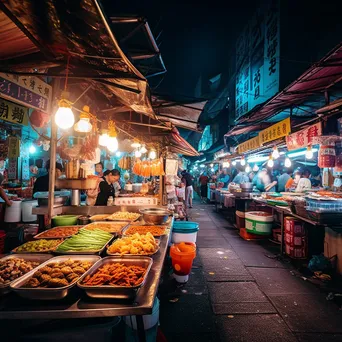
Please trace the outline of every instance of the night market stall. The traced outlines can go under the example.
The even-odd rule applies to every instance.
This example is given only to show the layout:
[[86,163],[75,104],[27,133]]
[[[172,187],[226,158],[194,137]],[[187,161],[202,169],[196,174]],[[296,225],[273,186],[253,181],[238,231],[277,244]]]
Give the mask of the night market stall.
[[[156,319],[157,293],[163,265],[171,237],[174,218],[166,207],[165,175],[170,154],[180,154],[194,156],[199,155],[180,135],[177,129],[169,122],[156,116],[150,99],[148,82],[121,50],[98,2],[82,1],[76,5],[69,1],[58,3],[47,1],[38,8],[29,0],[18,5],[9,1],[1,1],[0,5],[3,28],[0,32],[7,42],[1,52],[1,78],[0,97],[12,102],[27,105],[30,112],[23,114],[40,141],[49,141],[49,156],[44,155],[47,172],[35,181],[33,195],[39,205],[31,210],[39,219],[39,233],[32,239],[12,249],[12,254],[0,261],[8,266],[15,260],[24,267],[14,278],[2,273],[1,279],[0,318],[13,320],[36,319],[98,318],[102,317],[127,316],[127,324],[138,333],[139,340],[146,341],[147,319]],[[195,256],[195,244],[181,242],[173,251],[175,259],[185,253]],[[190,264],[182,261],[176,267],[179,277],[188,277]],[[10,153],[16,155],[17,142],[10,139]],[[85,205],[94,190],[97,194],[95,203]],[[116,187],[122,173],[124,181],[122,188]],[[98,200],[103,190],[107,195],[99,205]],[[17,207],[11,203],[5,210],[13,210]],[[23,43],[19,51],[16,43],[19,39]],[[107,161],[106,166],[99,162],[105,157]]]

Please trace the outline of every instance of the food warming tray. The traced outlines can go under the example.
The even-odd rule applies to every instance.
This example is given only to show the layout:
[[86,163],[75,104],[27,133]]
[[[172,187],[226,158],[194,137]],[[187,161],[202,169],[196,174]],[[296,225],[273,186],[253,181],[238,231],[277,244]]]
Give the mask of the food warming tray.
[[[154,252],[150,254],[126,254],[114,253],[110,253],[108,249],[110,247],[107,247],[107,255],[112,256],[126,258],[133,256],[140,257],[147,257],[155,255],[160,249],[160,240],[158,239],[156,239],[156,242],[158,246],[155,252]],[[122,237],[124,239],[128,237]]]
[[[145,283],[149,272],[153,263],[152,258],[144,256],[137,257],[133,256],[125,258],[108,256],[100,260],[94,265],[81,277],[77,283],[78,287],[84,290],[89,297],[96,298],[124,299],[134,299],[138,291]],[[122,263],[126,265],[134,265],[143,267],[147,268],[144,278],[141,284],[135,287],[117,286],[113,285],[91,286],[82,285],[83,279],[88,275],[93,275],[97,270],[98,268],[110,263]]]
[[71,288],[76,284],[77,280],[67,286],[62,287],[58,288],[24,288],[22,287],[33,275],[36,271],[52,262],[60,262],[65,261],[70,259],[74,260],[87,261],[95,263],[101,258],[99,256],[89,255],[77,255],[73,256],[61,256],[53,257],[25,275],[11,283],[10,288],[19,295],[24,298],[39,300],[57,300],[62,299],[67,296]]
[[[22,251],[24,252],[18,251],[18,247],[17,247],[11,251],[11,253],[18,254],[50,254],[54,252],[64,241],[62,238],[61,240],[59,244],[58,244],[52,249],[51,249],[44,251],[37,251],[30,253],[32,252],[26,251]],[[61,239],[54,239],[56,240],[60,240]]]
[[158,228],[162,228],[164,231],[164,233],[159,235],[155,235],[151,234],[156,238],[163,236],[168,234],[167,229],[168,227],[165,225],[153,225],[145,224],[143,225],[131,224],[122,229],[122,235],[126,237],[128,236],[132,236],[133,234],[128,235],[127,233],[126,233],[128,229],[132,226],[142,226],[140,227],[149,226],[153,226]]
[[[35,270],[43,263],[48,260],[52,258],[52,256],[48,254],[12,254],[4,257],[0,259],[0,261],[4,261],[9,259],[18,258],[23,259],[28,261],[39,262],[40,262],[40,265],[39,265],[32,270]],[[10,286],[14,281],[19,280],[19,279],[25,275],[22,276],[8,283],[4,284],[0,284],[0,296],[10,292]]]
[[[48,232],[46,231],[51,231],[62,228],[66,227],[70,227],[72,226],[57,226],[59,227],[55,227],[42,232],[34,236],[34,239],[47,239],[45,240],[54,239],[63,239],[68,238],[76,234],[78,232],[76,232],[73,234],[68,235],[64,236],[48,237],[44,237],[44,233]],[[72,227],[78,227],[78,230],[82,228],[84,226],[80,225],[73,225]]]
[[[120,235],[122,231],[130,222],[126,221],[96,221],[98,222],[93,222],[83,227],[85,229],[87,229],[89,227],[96,226],[100,224],[102,224],[106,226],[116,225],[120,225],[122,226],[120,230],[121,231],[115,232],[108,232],[114,235]],[[97,228],[100,229],[102,228]]]
[[[114,237],[114,235],[100,248],[102,249],[95,250],[77,251],[67,251],[59,252],[56,247],[56,249],[54,252],[55,254],[62,255],[85,255],[100,254],[104,251],[106,247]],[[61,244],[58,246],[59,247]]]

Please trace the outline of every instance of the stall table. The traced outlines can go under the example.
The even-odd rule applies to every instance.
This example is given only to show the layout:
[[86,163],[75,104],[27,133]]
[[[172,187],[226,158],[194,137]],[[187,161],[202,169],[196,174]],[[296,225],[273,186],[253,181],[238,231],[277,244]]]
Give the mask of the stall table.
[[[61,319],[84,318],[98,318],[118,316],[127,316],[136,315],[139,341],[146,341],[146,339],[142,315],[147,315],[151,314],[158,287],[171,233],[161,237],[160,248],[159,252],[153,256],[153,263],[145,284],[138,292],[134,302],[133,303],[108,299],[92,299],[88,297],[78,288],[73,289],[74,293],[64,299],[57,302],[26,300],[12,293],[0,298],[0,319]],[[172,226],[174,220],[171,220],[170,227]]]

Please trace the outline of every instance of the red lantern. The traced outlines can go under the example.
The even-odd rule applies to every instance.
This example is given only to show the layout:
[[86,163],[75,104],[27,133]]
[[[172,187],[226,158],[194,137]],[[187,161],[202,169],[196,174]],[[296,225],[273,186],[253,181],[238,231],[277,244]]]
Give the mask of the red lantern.
[[47,114],[43,112],[36,110],[34,110],[30,116],[30,121],[32,125],[38,128],[41,128],[46,126],[50,120],[50,116]]

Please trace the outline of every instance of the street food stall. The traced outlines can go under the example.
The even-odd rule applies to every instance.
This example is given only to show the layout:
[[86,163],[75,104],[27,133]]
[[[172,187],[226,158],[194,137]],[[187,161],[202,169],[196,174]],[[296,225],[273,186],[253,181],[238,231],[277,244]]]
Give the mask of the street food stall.
[[[31,127],[41,140],[48,141],[49,168],[43,176],[45,189],[33,194],[39,204],[32,208],[31,214],[39,216],[40,231],[29,239],[24,237],[22,242],[9,250],[12,254],[0,260],[5,270],[0,277],[0,320],[92,318],[123,316],[136,316],[136,330],[140,341],[146,341],[143,317],[152,313],[164,261],[169,244],[174,217],[166,208],[165,175],[165,160],[169,153],[199,155],[180,135],[170,122],[158,120],[152,107],[147,80],[134,66],[121,50],[98,2],[72,4],[69,0],[60,8],[52,1],[47,1],[39,9],[29,0],[16,4],[7,0],[0,2],[0,16],[6,32],[0,31],[0,37],[6,36],[8,43],[0,53],[1,82],[18,89],[18,95],[9,91],[10,86],[0,88],[0,97],[23,104],[21,94],[30,99],[28,116]],[[86,205],[84,198],[92,191],[101,191],[100,181],[113,192],[104,205]],[[106,171],[95,173],[93,168],[105,158],[107,162]],[[20,272],[11,273],[13,260],[21,265]],[[13,205],[5,209],[16,211],[21,215],[21,207]],[[15,46],[19,38],[22,42],[20,50]],[[82,17],[83,32],[78,31]],[[12,33],[11,38],[5,35],[9,29]],[[121,191],[116,184],[121,180]],[[49,90],[45,94],[42,84]],[[5,239],[1,233],[1,246]],[[105,176],[116,177],[114,181]],[[190,246],[181,246],[188,251]]]

